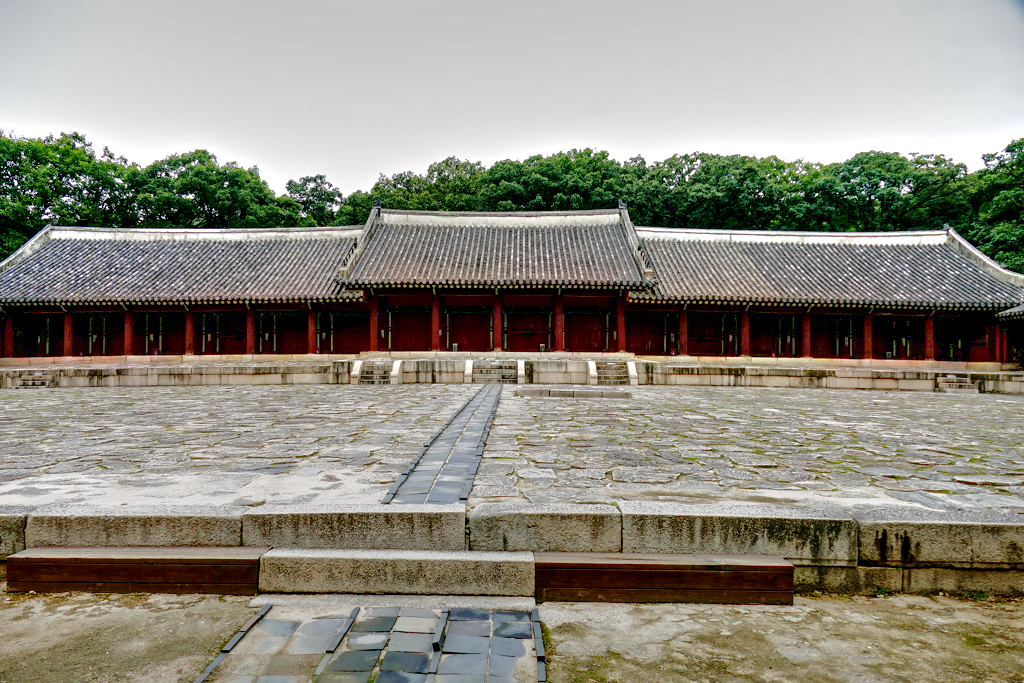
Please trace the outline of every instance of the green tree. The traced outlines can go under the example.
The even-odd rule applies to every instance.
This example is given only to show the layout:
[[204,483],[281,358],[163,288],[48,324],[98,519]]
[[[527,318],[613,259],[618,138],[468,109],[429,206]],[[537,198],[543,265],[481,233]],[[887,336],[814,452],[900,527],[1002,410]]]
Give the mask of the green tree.
[[974,219],[966,236],[977,244],[979,249],[1008,268],[1024,273],[1024,138],[1012,141],[1002,152],[984,155],[985,168],[975,173],[971,187],[971,202],[975,210]]
[[808,205],[802,213],[802,229],[852,231],[898,231],[941,228],[944,223],[961,223],[966,206],[961,192],[962,182],[967,173],[965,165],[954,162],[941,155],[915,154],[905,157],[899,154],[872,151],[858,154],[846,161],[825,166],[804,175],[801,183],[803,202]]
[[70,133],[38,139],[9,136],[0,131],[0,258],[6,257],[47,224],[86,226],[105,226],[132,219],[131,194],[125,182],[132,168],[125,159],[114,157],[106,148],[99,158],[89,142],[80,133]]
[[624,197],[623,168],[605,152],[586,149],[553,154],[547,157],[536,155],[522,161],[505,160],[496,163],[481,176],[480,183],[480,199],[482,211],[503,211],[583,210],[613,207]]
[[141,227],[183,227],[209,229],[253,228],[303,225],[301,204],[288,196],[277,197],[260,177],[257,167],[246,169],[232,162],[219,164],[215,156],[203,149],[179,155],[173,155],[141,169],[133,169],[129,176],[129,183]]
[[304,176],[297,181],[293,180],[287,181],[286,188],[289,197],[299,203],[301,207],[301,216],[311,221],[318,226],[327,226],[333,224],[337,216],[337,212],[344,200],[342,192],[326,179],[325,175],[320,174],[313,176]]

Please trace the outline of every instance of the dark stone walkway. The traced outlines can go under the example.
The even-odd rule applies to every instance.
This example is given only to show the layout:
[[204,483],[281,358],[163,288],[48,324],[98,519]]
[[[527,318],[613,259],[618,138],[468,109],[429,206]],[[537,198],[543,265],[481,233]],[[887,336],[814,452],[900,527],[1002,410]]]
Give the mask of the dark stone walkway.
[[452,504],[467,499],[472,488],[501,394],[501,385],[494,384],[481,389],[449,422],[432,440],[428,441],[417,460],[402,474],[384,499],[383,503],[412,504]]
[[[546,679],[538,611],[530,612],[456,608],[440,610],[388,607],[363,608],[348,613],[320,615],[305,619],[276,619],[272,613],[235,636],[197,681],[227,683],[367,683],[371,680],[381,683],[511,683]],[[260,615],[271,611],[268,605]]]

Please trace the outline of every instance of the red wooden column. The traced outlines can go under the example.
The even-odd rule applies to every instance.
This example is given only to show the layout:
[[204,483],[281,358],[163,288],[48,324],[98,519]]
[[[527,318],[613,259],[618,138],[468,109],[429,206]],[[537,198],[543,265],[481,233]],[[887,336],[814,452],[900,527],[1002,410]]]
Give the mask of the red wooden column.
[[13,318],[9,317],[5,320],[3,336],[3,357],[9,358],[13,357],[14,335],[13,322]]
[[73,356],[73,324],[71,312],[66,312],[64,316],[63,327],[63,341],[62,356]]
[[863,358],[868,359],[873,358],[873,316],[870,314],[865,314],[863,322]]
[[125,311],[124,316],[124,356],[133,355],[133,338],[134,334],[133,329],[133,315],[131,311]]
[[250,309],[246,311],[246,354],[251,355],[255,353],[256,345],[255,314],[253,310]]
[[433,297],[431,305],[431,351],[437,351],[441,349],[440,305],[440,298],[436,293]]
[[493,309],[493,348],[496,352],[502,350],[503,337],[502,312],[502,305],[500,295],[495,295]]
[[740,315],[740,356],[751,356],[750,331],[749,312],[743,311]]
[[934,329],[934,320],[933,316],[927,316],[925,320],[924,343],[924,352],[926,360],[935,360],[936,356],[936,351]]
[[563,334],[564,325],[563,304],[561,296],[556,296],[554,300],[554,351],[564,351],[564,332]]
[[307,334],[307,353],[312,354],[318,353],[317,334],[317,327],[316,312],[312,310],[308,311]]
[[1004,327],[1002,327],[1002,332],[1003,362],[1007,363],[1011,361],[1010,355],[1011,353],[1011,349],[1009,341],[1009,334],[1008,330]]
[[190,355],[194,354],[195,342],[194,315],[192,311],[186,311],[185,316],[185,354]]
[[1003,337],[1001,327],[998,323],[995,328],[995,335],[994,362],[1001,363],[1003,362]]
[[625,297],[619,296],[616,301],[617,346],[617,351],[621,352],[625,352],[627,348],[625,310]]
[[809,312],[803,313],[802,326],[801,355],[804,357],[811,357],[812,336],[811,315]]
[[375,352],[379,350],[379,340],[380,336],[379,325],[378,297],[374,295],[369,296],[370,312],[370,343],[369,350]]
[[679,354],[684,356],[689,355],[688,350],[688,326],[687,311],[682,309],[679,313],[678,352]]

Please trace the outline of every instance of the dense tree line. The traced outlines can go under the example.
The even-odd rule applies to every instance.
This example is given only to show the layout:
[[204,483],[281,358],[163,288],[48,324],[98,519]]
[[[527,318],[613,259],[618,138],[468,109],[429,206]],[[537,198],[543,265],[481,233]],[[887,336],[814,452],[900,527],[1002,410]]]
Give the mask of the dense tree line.
[[84,136],[75,133],[36,139],[16,137],[0,132],[0,257],[6,256],[47,224],[137,227],[233,228],[362,224],[375,200],[387,207],[428,210],[523,211],[609,208],[626,199],[635,224],[678,228],[831,231],[893,231],[937,229],[948,223],[989,255],[1010,268],[1024,272],[1024,138],[984,157],[985,167],[973,173],[942,155],[865,152],[835,164],[703,153],[684,154],[648,164],[641,156],[620,163],[604,152],[587,149],[485,165],[452,157],[432,164],[424,175],[408,172],[381,177],[369,192],[356,191],[346,197],[321,174],[287,182],[287,195],[276,196],[256,169],[221,162],[204,150],[175,155],[143,167],[105,150],[98,155]]

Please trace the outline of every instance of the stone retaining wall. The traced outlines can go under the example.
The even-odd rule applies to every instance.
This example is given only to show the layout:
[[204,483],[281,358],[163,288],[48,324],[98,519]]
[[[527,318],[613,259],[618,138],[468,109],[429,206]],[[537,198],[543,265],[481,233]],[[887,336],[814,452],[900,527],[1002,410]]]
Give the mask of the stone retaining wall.
[[742,504],[687,505],[674,503],[624,502],[617,505],[590,504],[530,505],[483,503],[467,512],[464,506],[268,506],[257,508],[171,506],[136,506],[109,508],[81,505],[26,509],[0,508],[0,559],[28,547],[261,545],[308,550],[339,549],[504,553],[561,552],[596,552],[779,555],[795,565],[798,590],[855,593],[885,590],[921,593],[936,591],[982,591],[994,594],[1024,593],[1024,515],[989,512],[942,512],[905,507],[869,511]]
[[[939,381],[950,376],[971,381],[983,393],[1024,394],[1024,371],[993,371],[890,369],[854,367],[784,367],[753,364],[707,365],[672,362],[635,361],[630,363],[636,370],[638,384],[671,385],[854,389],[917,391],[936,391]],[[65,387],[194,386],[227,385],[334,384],[354,384],[352,375],[354,360],[265,364],[226,363],[150,364],[102,367],[77,367],[43,366],[0,370],[0,388],[16,388],[26,381],[36,379],[50,386]],[[587,385],[590,379],[586,360],[558,359],[523,360],[524,373],[519,382],[550,385]],[[401,360],[400,383],[466,383],[467,359],[427,359]]]

